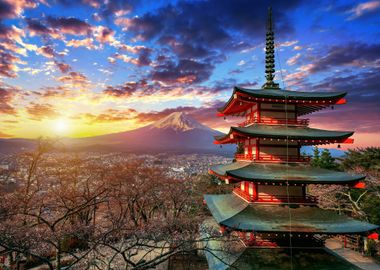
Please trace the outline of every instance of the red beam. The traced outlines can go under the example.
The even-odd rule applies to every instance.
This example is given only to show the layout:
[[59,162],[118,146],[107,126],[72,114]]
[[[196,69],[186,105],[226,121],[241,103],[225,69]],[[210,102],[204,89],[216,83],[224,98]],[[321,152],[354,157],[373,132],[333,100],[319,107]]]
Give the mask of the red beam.
[[353,187],[358,189],[362,189],[366,188],[366,184],[363,182],[360,182],[356,183]]
[[354,139],[352,138],[348,138],[344,140],[343,139],[342,143],[349,144],[353,144],[354,143]]
[[379,234],[375,232],[376,233],[373,233],[367,236],[369,237],[366,238],[377,240],[379,239]]
[[335,104],[342,105],[342,104],[346,104],[346,102],[347,102],[345,98],[342,98],[338,100]]

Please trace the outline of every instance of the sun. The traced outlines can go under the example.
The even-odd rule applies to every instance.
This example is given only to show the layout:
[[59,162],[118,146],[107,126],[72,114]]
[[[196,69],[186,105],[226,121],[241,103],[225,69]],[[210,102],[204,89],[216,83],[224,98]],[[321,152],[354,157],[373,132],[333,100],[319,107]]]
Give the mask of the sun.
[[68,124],[67,120],[63,119],[57,119],[54,123],[53,125],[54,129],[57,133],[61,133],[59,134],[65,133],[67,132],[69,128],[69,124]]

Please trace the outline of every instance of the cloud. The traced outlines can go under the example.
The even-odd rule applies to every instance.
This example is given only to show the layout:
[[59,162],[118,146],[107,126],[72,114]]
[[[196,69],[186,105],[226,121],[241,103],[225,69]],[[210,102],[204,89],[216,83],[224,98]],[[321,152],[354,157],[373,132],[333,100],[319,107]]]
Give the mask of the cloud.
[[16,109],[11,104],[16,94],[17,90],[4,84],[3,83],[0,87],[0,114],[17,115]]
[[[240,50],[248,46],[251,41],[256,38],[264,39],[266,17],[268,5],[265,2],[259,3],[253,1],[245,0],[230,1],[228,0],[212,0],[210,1],[197,1],[193,2],[185,1],[179,1],[175,5],[171,4],[162,7],[138,17],[128,18],[116,18],[115,24],[122,26],[124,31],[135,34],[136,39],[145,41],[148,40],[156,41],[160,44],[170,46],[173,51],[181,58],[202,58],[211,56],[215,54],[217,50],[229,51]],[[294,0],[292,1],[276,1],[272,4],[277,8],[273,11],[276,19],[276,25],[278,32],[283,35],[292,31],[291,23],[286,15],[287,11],[298,5],[302,1]],[[239,33],[239,38],[237,39],[234,33]]]
[[279,47],[287,47],[292,46],[298,43],[298,40],[292,40],[294,41],[289,41],[283,42],[278,44]]
[[39,1],[27,0],[1,0],[0,3],[0,19],[13,18],[20,16],[23,13],[24,9],[37,7]]
[[58,68],[62,73],[66,73],[71,70],[71,66],[65,63],[61,62],[56,62],[56,65]]
[[214,66],[208,63],[201,62],[193,60],[181,59],[176,63],[170,60],[166,61],[165,62],[154,67],[152,71],[151,76],[154,81],[158,81],[164,83],[179,83],[183,84],[198,83],[205,81],[211,76]]
[[92,43],[94,42],[93,38],[83,38],[85,39],[77,40],[73,39],[66,42],[66,46],[77,48],[80,47],[84,47],[88,49],[88,50],[92,50],[98,48]]
[[52,105],[47,103],[43,104],[42,104],[31,102],[26,108],[26,112],[28,113],[32,120],[40,121],[43,119],[50,119],[55,118],[59,116],[59,114]]
[[46,38],[49,37],[56,39],[63,39],[63,37],[61,33],[57,30],[52,28],[48,28],[48,27],[41,23],[41,21],[36,19],[26,18],[27,28],[28,31],[31,36],[42,36]]
[[102,26],[98,26],[94,28],[94,33],[95,39],[99,42],[103,44],[107,43],[108,44],[113,45],[116,43],[117,43],[114,36],[115,33],[116,32],[111,29],[107,27]]
[[311,63],[302,65],[296,68],[296,72],[285,75],[285,80],[288,84],[288,86],[295,86],[304,83],[305,79],[311,74],[327,71],[335,67],[342,67],[347,66],[347,67],[370,68],[375,68],[380,67],[380,44],[351,43],[341,46],[330,46],[324,56],[313,56],[313,60]]
[[33,94],[45,99],[54,98],[64,98],[72,96],[75,93],[64,86],[57,86],[55,87],[45,87],[41,88],[41,90],[37,92],[33,92]]
[[89,124],[104,123],[109,123],[125,121],[134,119],[137,113],[137,111],[133,109],[115,110],[117,109],[108,109],[101,113],[96,115],[89,113],[84,114],[80,116],[80,117],[85,119]]
[[350,43],[344,46],[334,46],[330,47],[328,51],[324,57],[319,57],[313,62],[313,66],[310,70],[310,72],[314,72],[325,71],[332,67],[339,66],[347,66],[362,67],[368,65],[379,65],[380,53],[380,44],[367,44],[358,42],[356,43]]
[[92,28],[90,24],[79,19],[72,17],[53,17],[49,16],[47,19],[47,23],[53,28],[58,30],[64,34],[79,35],[90,35],[92,32]]
[[20,58],[11,54],[0,50],[0,75],[3,76],[11,78],[13,78],[17,77],[17,74],[18,68],[16,64],[18,63],[22,63],[20,59]]
[[87,78],[84,74],[77,72],[71,71],[66,75],[56,78],[57,81],[64,83],[69,86],[76,87],[84,88],[88,86],[89,84],[89,82]]
[[153,50],[150,48],[143,46],[131,46],[123,44],[122,44],[118,46],[119,50],[129,52],[133,54],[137,54],[139,56],[136,58],[131,57],[119,53],[114,55],[114,57],[122,60],[125,62],[129,62],[134,64],[138,66],[147,66],[151,64],[152,63],[151,56]]
[[54,49],[53,47],[48,45],[49,46],[43,46],[37,49],[37,53],[44,56],[44,57],[49,58],[54,58],[57,54]]
[[112,63],[114,58],[119,59],[125,62],[134,64],[138,66],[149,66],[151,63],[152,62],[150,58],[151,52],[152,50],[147,48],[145,49],[140,51],[140,52],[137,58],[131,57],[127,55],[121,54],[118,53],[113,55],[113,57],[110,57],[109,61]]
[[[308,89],[315,91],[343,91],[348,93],[346,97],[347,104],[340,106],[335,106],[337,110],[324,110],[311,116],[315,123],[325,128],[347,130],[354,130],[358,132],[371,133],[380,132],[379,118],[380,110],[378,103],[380,96],[378,92],[378,83],[380,79],[380,68],[371,68],[371,69],[348,74],[344,72],[327,77],[317,83],[307,85]],[[330,121],[333,117],[334,121]]]
[[[152,86],[148,84],[146,80],[139,80],[141,81],[133,82],[127,82],[123,85],[119,86],[107,86],[105,90],[102,92],[106,95],[114,97],[129,97],[133,95],[136,91],[144,89],[145,90],[151,89]],[[144,91],[145,93],[148,91]]]
[[23,30],[12,25],[13,26],[8,27],[0,23],[0,75],[6,77],[13,78],[17,77],[17,72],[19,69],[17,64],[27,64],[20,59],[18,55],[27,56],[27,51],[32,51],[37,50],[37,46],[30,44],[24,43],[23,38],[25,34]]
[[372,12],[376,10],[380,7],[380,1],[370,1],[368,2],[360,3],[348,11],[347,13],[351,14],[350,15],[347,19],[348,20],[353,20],[363,16],[364,15],[368,13]]
[[5,133],[1,131],[0,132],[0,138],[9,138],[14,137],[12,135]]
[[286,63],[290,66],[294,65],[298,62],[296,61],[302,56],[300,55],[302,54],[298,53],[292,57],[288,59]]

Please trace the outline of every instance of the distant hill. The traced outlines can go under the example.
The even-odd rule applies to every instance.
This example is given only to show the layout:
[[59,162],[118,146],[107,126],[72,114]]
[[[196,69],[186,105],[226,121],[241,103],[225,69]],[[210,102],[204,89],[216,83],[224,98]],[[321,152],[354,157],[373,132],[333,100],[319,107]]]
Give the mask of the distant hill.
[[[80,151],[119,151],[145,153],[169,152],[178,153],[212,153],[231,156],[236,149],[236,145],[223,145],[223,148],[213,144],[214,139],[213,136],[222,134],[221,132],[212,129],[200,123],[192,117],[181,112],[174,112],[164,118],[144,127],[133,130],[117,133],[91,137],[81,138],[65,138],[61,140],[63,147],[69,150]],[[17,139],[2,139],[0,142],[0,153],[8,153],[17,152],[30,149],[33,145],[33,140]]]

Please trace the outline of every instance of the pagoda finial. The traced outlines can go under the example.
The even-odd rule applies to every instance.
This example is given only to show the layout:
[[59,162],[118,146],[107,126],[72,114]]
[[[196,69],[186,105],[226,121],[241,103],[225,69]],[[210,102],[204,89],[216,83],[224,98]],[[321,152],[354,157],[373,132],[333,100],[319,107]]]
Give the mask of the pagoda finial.
[[267,89],[279,89],[279,85],[278,83],[274,83],[275,64],[274,45],[274,34],[273,30],[272,13],[272,8],[270,7],[269,6],[268,11],[267,31],[266,34],[266,45],[265,64],[266,82],[262,87],[262,88]]

